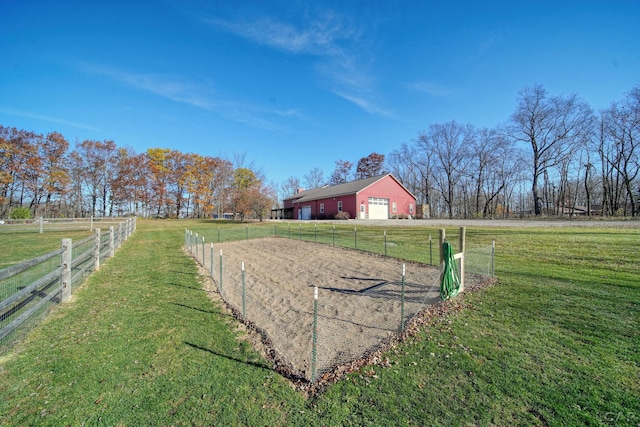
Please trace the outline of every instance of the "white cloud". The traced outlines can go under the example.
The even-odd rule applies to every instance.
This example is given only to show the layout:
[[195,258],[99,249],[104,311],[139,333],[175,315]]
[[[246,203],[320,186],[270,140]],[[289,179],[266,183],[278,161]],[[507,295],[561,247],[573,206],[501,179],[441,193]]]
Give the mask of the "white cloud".
[[260,106],[214,96],[214,92],[210,83],[193,81],[181,77],[158,74],[133,73],[112,67],[87,64],[82,64],[80,68],[89,73],[104,76],[140,91],[151,93],[176,102],[188,104],[211,112],[228,119],[254,127],[272,131],[282,131],[283,128],[267,117],[271,116],[300,118],[302,114],[295,110],[273,111]]
[[378,106],[373,102],[365,98],[336,91],[332,92],[338,96],[356,105],[368,113],[388,117],[390,117],[392,114],[388,111]]
[[306,54],[320,56],[339,56],[344,54],[341,42],[350,40],[357,36],[354,28],[343,23],[339,16],[332,14],[327,14],[324,19],[319,19],[311,22],[304,28],[298,28],[293,25],[279,21],[270,17],[266,17],[252,21],[235,22],[219,20],[207,20],[206,22],[218,28],[259,44],[265,45],[288,52],[298,54]]
[[236,35],[257,44],[293,54],[314,56],[320,61],[316,66],[333,93],[357,105],[369,113],[379,115],[389,116],[388,112],[376,106],[367,96],[372,90],[375,80],[370,71],[372,62],[360,40],[361,32],[355,25],[350,24],[342,16],[329,12],[314,15],[321,17],[305,21],[305,25],[295,26],[270,17],[266,17],[251,21],[242,21],[236,22],[217,20],[206,21],[216,28]]
[[100,130],[90,126],[50,116],[35,114],[17,110],[0,108],[0,113],[2,113],[31,119],[66,125],[71,127],[93,131],[100,132]]
[[101,75],[122,83],[139,90],[151,93],[178,102],[189,104],[203,109],[210,110],[214,108],[215,104],[212,99],[208,94],[212,93],[212,89],[207,84],[189,81],[181,77],[158,74],[150,74],[134,73],[111,67],[86,64],[82,64],[81,67],[84,71],[94,74]]

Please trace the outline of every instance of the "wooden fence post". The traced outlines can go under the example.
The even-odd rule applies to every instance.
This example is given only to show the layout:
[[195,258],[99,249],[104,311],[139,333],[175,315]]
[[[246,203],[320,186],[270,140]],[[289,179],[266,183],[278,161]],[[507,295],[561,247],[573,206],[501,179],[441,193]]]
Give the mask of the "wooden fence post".
[[94,249],[94,269],[95,271],[99,271],[100,267],[100,228],[96,228],[95,230]]
[[63,251],[61,255],[61,265],[62,269],[60,279],[61,286],[60,297],[60,302],[66,302],[70,299],[71,293],[71,276],[72,254],[72,239],[68,238],[63,239],[61,244]]

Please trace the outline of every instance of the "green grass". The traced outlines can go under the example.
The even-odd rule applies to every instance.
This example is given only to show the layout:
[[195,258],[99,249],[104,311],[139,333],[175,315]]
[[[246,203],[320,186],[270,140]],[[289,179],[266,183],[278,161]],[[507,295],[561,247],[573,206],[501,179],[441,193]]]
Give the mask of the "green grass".
[[[308,399],[291,388],[249,345],[231,318],[203,292],[193,262],[181,253],[185,227],[203,234],[217,232],[218,222],[139,221],[137,233],[75,295],[72,303],[61,306],[0,363],[0,425],[528,425],[637,425],[640,421],[640,295],[638,229],[467,229],[467,243],[471,246],[485,246],[496,240],[498,285],[452,301],[461,307],[427,324],[423,332],[388,353],[390,367],[369,366],[330,386],[324,393]],[[423,244],[428,233],[437,239],[437,229],[394,229],[395,248]],[[457,230],[446,230],[455,243]],[[381,229],[363,228],[363,235]]]
[[89,236],[93,233],[88,230],[79,230],[75,231],[51,231],[43,233],[6,233],[0,234],[0,269],[40,256],[60,248],[62,239],[65,238],[71,238],[74,240],[79,240]]

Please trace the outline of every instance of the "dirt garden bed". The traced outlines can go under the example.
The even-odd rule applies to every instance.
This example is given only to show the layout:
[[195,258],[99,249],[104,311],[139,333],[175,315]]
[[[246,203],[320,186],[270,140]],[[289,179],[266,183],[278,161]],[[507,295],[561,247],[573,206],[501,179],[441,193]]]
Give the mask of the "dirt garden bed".
[[[390,343],[399,340],[417,314],[440,302],[439,293],[439,270],[432,266],[395,259],[359,251],[291,239],[272,237],[216,244],[213,253],[214,280],[207,281],[212,298],[222,297],[238,318],[261,336],[263,353],[274,362],[275,369],[296,383],[308,386],[312,379],[325,380],[335,373],[370,357]],[[472,290],[488,280],[482,276],[466,274],[466,287]],[[315,365],[313,352],[314,310],[314,287],[318,287]],[[204,267],[208,274],[211,270],[211,257],[207,253]],[[404,295],[403,299],[403,264],[405,264]],[[220,273],[220,258],[222,258],[222,277]],[[401,324],[406,326],[401,332]]]

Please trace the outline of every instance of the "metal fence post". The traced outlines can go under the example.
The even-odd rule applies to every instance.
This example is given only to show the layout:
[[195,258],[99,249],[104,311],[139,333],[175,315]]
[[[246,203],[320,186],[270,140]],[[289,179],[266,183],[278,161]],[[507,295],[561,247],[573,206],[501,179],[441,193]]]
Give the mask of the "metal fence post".
[[433,258],[432,241],[432,237],[433,236],[429,235],[429,245],[430,251],[429,249],[430,255],[430,259],[429,264],[432,265],[433,265]]
[[495,240],[492,241],[491,258],[491,277],[494,278],[495,276],[494,271],[495,263],[494,259],[495,255]]
[[213,279],[214,269],[214,250],[213,243],[210,243],[210,275]]
[[354,227],[354,249],[358,250],[357,249],[357,229],[358,228]]
[[460,285],[459,290],[460,292],[464,291],[465,267],[466,238],[466,227],[462,226],[459,230],[460,235],[459,236],[459,249],[461,256],[459,264],[460,276]]
[[387,237],[386,230],[384,230],[384,255],[387,256]]
[[220,251],[220,258],[219,275],[220,279],[219,280],[219,291],[222,296],[223,287],[222,289],[223,270],[223,257],[222,248]]
[[100,228],[96,228],[95,230],[94,249],[94,267],[95,271],[99,271],[100,267],[100,239],[101,241],[100,232]]
[[443,246],[444,243],[446,238],[446,234],[445,229],[440,229],[439,232],[439,265],[442,265],[444,261],[444,257]]
[[72,239],[68,238],[63,239],[61,244],[63,251],[61,255],[61,265],[62,269],[60,279],[61,287],[60,302],[66,302],[70,299],[71,293],[71,276],[72,254]]
[[402,271],[401,292],[401,320],[400,325],[401,329],[399,330],[403,331],[404,329],[404,325],[405,299],[405,264],[403,264],[402,267]]
[[312,377],[311,379],[312,383],[316,381],[317,359],[317,322],[318,300],[318,288],[316,285],[314,288],[314,312],[313,325],[312,348]]
[[114,226],[110,226],[109,229],[109,256],[110,258],[114,257],[115,253],[115,243],[114,230]]
[[245,320],[246,319],[246,315],[245,294],[245,271],[244,260],[241,264],[242,276],[242,316]]

